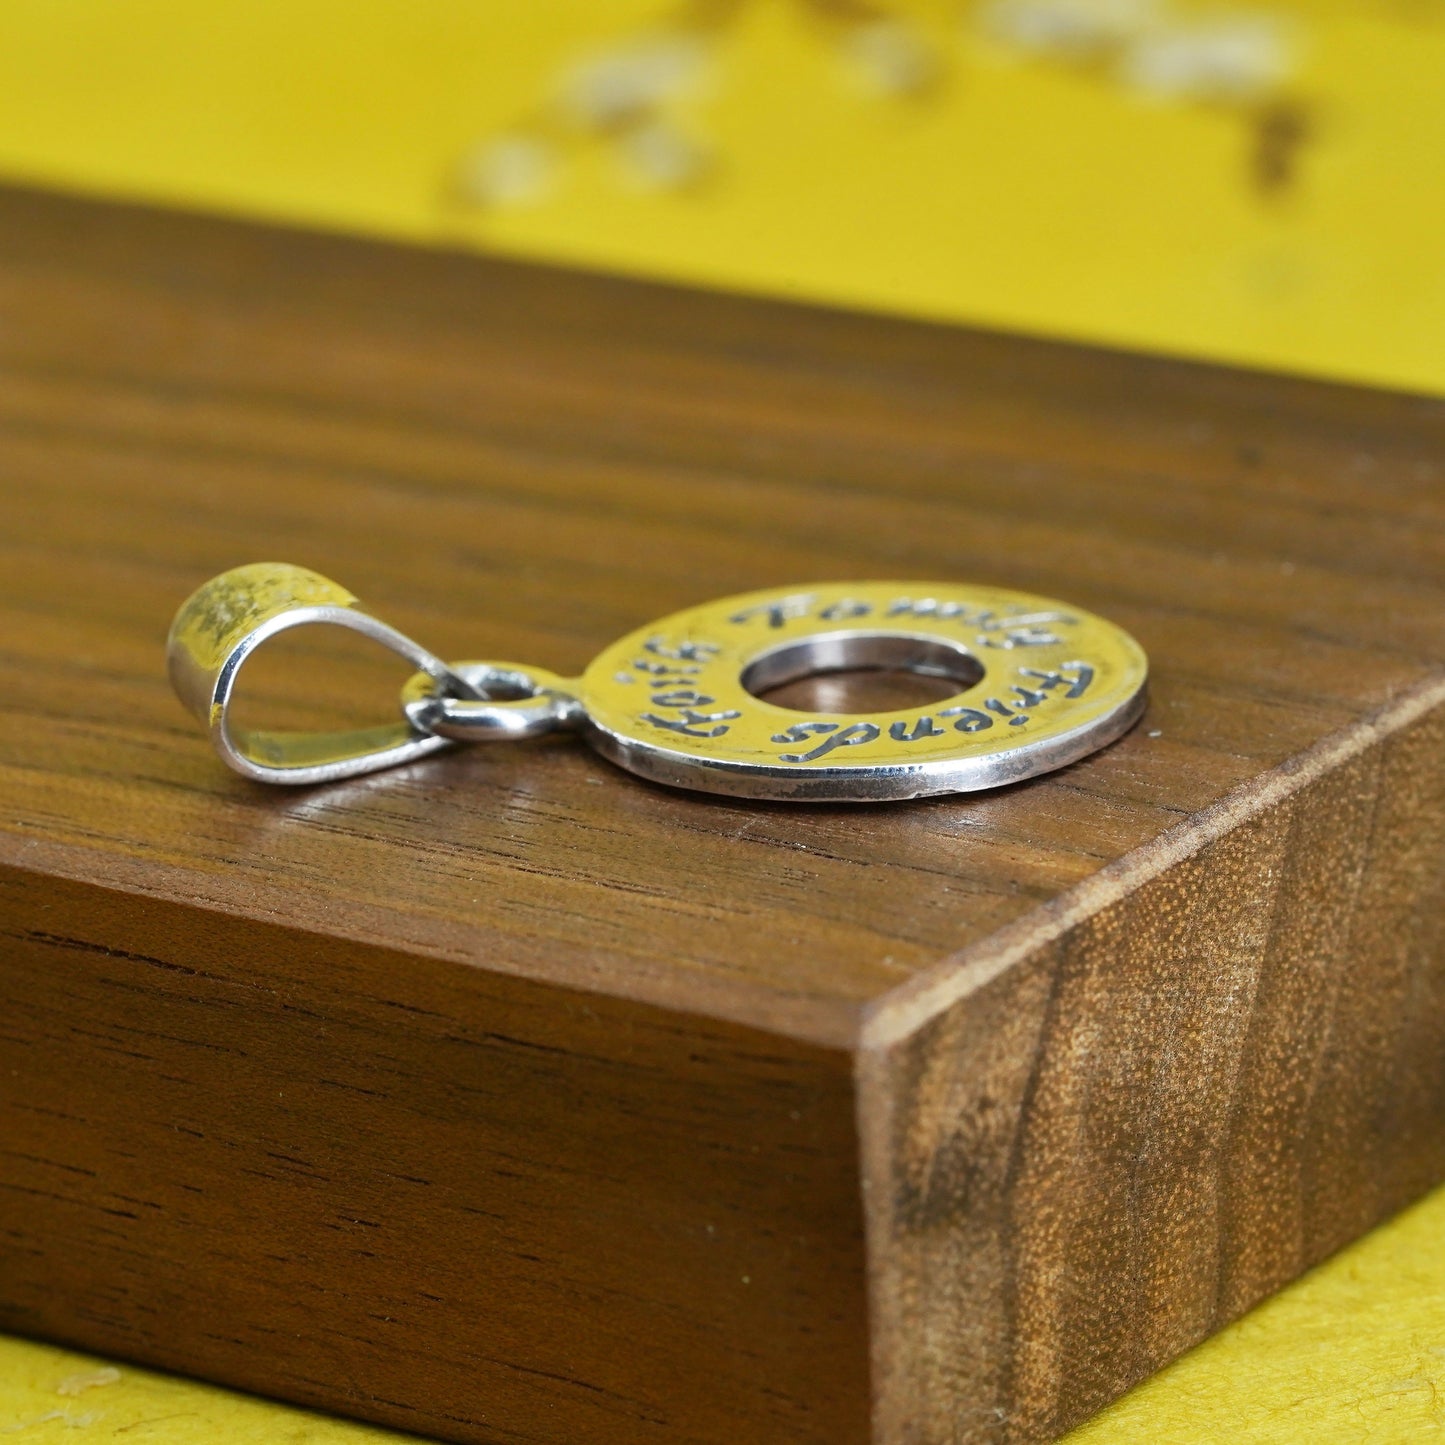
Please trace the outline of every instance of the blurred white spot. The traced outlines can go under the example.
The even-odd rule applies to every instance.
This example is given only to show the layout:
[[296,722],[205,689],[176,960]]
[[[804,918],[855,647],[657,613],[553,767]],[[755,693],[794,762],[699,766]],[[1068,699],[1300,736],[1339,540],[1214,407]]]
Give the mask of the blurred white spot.
[[549,188],[556,166],[551,148],[543,141],[521,133],[499,137],[483,144],[464,157],[458,169],[457,186],[462,198],[477,205],[519,205],[539,200]]
[[1120,77],[1132,87],[1158,98],[1236,102],[1256,99],[1278,88],[1293,73],[1294,61],[1290,39],[1279,19],[1264,15],[1243,15],[1173,23],[1140,35],[1126,50],[1120,65]]
[[603,130],[627,123],[690,87],[699,77],[707,58],[707,47],[696,37],[680,35],[646,41],[578,63],[563,78],[558,99],[566,115],[587,129]]
[[1090,58],[1114,49],[1146,29],[1153,21],[1158,10],[1158,0],[994,0],[983,9],[982,20],[986,32],[998,40],[1031,52],[1073,59]]
[[916,94],[928,88],[938,78],[938,62],[934,52],[916,28],[896,20],[882,19],[850,27],[845,34],[843,48],[868,87],[886,96]]
[[65,1396],[77,1396],[90,1389],[104,1387],[117,1383],[121,1378],[120,1370],[110,1365],[92,1370],[76,1373],[66,1377],[57,1384],[55,1393]]
[[619,150],[633,177],[648,189],[679,189],[697,181],[707,169],[709,158],[705,151],[680,130],[660,120],[652,120],[628,129],[619,138]]

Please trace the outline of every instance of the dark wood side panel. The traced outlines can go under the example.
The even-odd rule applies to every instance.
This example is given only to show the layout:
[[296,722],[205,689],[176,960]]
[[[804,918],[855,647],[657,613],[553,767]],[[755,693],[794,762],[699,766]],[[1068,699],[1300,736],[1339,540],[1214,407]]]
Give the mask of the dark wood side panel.
[[990,1445],[1051,1439],[1445,1177],[1445,709],[1436,708],[1235,826],[946,1010],[862,1068],[865,1120],[872,1115],[880,1442],[887,1445]]
[[850,1058],[751,1031],[89,886],[0,871],[0,1325],[461,1441],[855,1445],[867,1437],[866,1325]]

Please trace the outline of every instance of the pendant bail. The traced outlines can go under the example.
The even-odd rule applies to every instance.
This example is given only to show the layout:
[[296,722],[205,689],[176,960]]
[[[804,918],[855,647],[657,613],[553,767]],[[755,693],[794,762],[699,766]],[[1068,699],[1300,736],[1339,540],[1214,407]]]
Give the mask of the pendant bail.
[[256,781],[296,785],[333,781],[416,760],[450,746],[450,739],[418,729],[404,713],[395,723],[341,732],[315,733],[242,729],[234,725],[231,710],[236,680],[244,663],[263,642],[292,627],[328,623],[354,630],[399,654],[423,674],[434,692],[473,700],[480,696],[472,685],[427,649],[365,611],[355,595],[316,572],[289,564],[257,563],[235,568],[205,583],[181,606],[170,628],[167,652],[169,676],[180,699],[207,729],[218,753],[234,770]]

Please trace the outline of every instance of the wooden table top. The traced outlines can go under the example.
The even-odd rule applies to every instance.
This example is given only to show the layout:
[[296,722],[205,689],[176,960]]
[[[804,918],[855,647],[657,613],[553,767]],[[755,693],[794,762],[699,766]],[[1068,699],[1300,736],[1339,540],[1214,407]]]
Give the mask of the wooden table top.
[[[786,1036],[794,1053],[848,1049],[916,1022],[1041,924],[1099,904],[1229,829],[1262,800],[1435,705],[1442,694],[1442,403],[1020,340],[15,192],[0,197],[0,549],[0,865],[239,917],[564,986],[573,1008],[603,994]],[[444,657],[515,657],[570,674],[619,633],[683,605],[736,591],[832,578],[970,579],[1058,595],[1119,621],[1143,642],[1153,662],[1150,712],[1120,743],[1054,776],[985,796],[873,807],[762,806],[680,794],[633,780],[565,739],[453,753],[334,788],[271,792],[226,773],[168,691],[161,655],[170,612],[200,580],[239,561],[293,559],[335,577]],[[346,715],[357,695],[391,706],[364,657],[316,634],[261,684],[254,704],[309,727]]]
[[[1444,634],[1445,406],[1438,402],[284,232],[10,193],[0,201],[0,422],[5,798],[0,850],[11,862],[453,958],[844,1044],[883,997],[918,987],[975,946],[1217,805],[1242,784],[1438,679]],[[441,655],[511,657],[574,673],[610,638],[672,609],[736,590],[830,578],[971,579],[1057,595],[1116,620],[1140,638],[1152,660],[1151,709],[1131,736],[1057,775],[985,796],[872,807],[763,805],[691,796],[635,781],[566,740],[462,751],[332,788],[275,793],[227,774],[169,693],[161,660],[172,609],[203,578],[244,560],[296,560],[336,578]],[[361,664],[318,636],[290,716],[319,722],[337,711]]]

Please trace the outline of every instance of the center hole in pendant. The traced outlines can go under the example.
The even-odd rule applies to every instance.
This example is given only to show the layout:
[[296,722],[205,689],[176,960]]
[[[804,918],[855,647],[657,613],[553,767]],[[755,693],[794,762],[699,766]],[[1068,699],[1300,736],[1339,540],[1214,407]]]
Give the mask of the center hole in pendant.
[[898,633],[845,632],[817,635],[777,645],[750,661],[741,674],[741,685],[753,696],[777,706],[809,713],[859,713],[892,711],[931,705],[977,684],[984,677],[984,666],[965,648],[946,639]]

